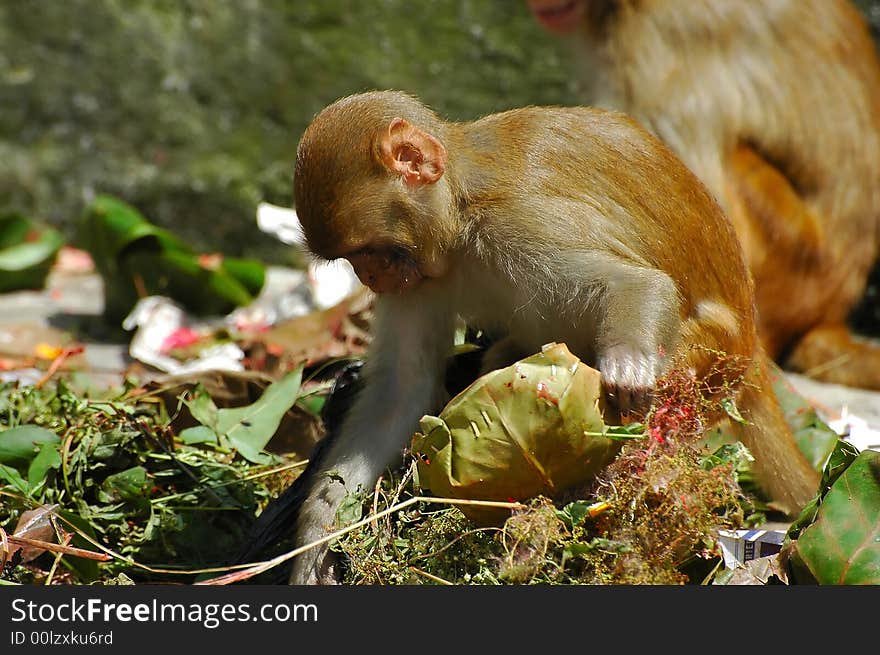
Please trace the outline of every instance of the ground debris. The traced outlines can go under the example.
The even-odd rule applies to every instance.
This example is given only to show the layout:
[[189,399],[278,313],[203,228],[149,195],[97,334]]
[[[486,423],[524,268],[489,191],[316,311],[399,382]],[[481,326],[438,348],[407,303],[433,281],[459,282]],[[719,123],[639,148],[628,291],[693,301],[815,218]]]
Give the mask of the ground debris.
[[[617,459],[605,468],[591,485],[554,501],[540,495],[498,526],[479,527],[467,519],[458,508],[425,502],[347,533],[335,544],[348,564],[345,582],[355,584],[680,584],[708,582],[721,565],[721,553],[716,537],[718,529],[740,527],[752,507],[737,482],[737,467],[742,451],[726,446],[708,453],[703,443],[705,416],[731,400],[717,387],[707,399],[706,387],[677,369],[660,382],[653,410],[646,419],[644,438],[627,441]],[[375,513],[418,493],[408,475],[398,473],[380,482],[373,494],[363,498],[363,514]],[[734,361],[731,377],[739,373]]]

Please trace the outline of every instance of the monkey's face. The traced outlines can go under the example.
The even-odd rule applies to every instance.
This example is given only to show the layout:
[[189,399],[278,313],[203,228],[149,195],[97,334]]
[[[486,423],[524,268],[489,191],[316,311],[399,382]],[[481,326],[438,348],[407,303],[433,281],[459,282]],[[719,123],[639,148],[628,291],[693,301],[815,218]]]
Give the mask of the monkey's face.
[[437,276],[430,235],[433,224],[430,211],[422,215],[423,205],[411,201],[410,191],[397,184],[390,184],[386,174],[376,176],[364,173],[360,179],[349,180],[333,196],[333,200],[317,210],[303,202],[297,209],[308,249],[314,255],[324,260],[345,259],[349,261],[362,283],[377,293],[400,293],[417,286],[425,277]]
[[567,33],[576,29],[584,17],[586,0],[527,0],[529,8],[539,23],[547,30],[558,33]]
[[342,99],[319,114],[303,135],[298,148],[294,180],[295,204],[309,251],[323,259],[347,258],[363,283],[377,293],[399,293],[415,287],[426,278],[435,278],[446,274],[448,253],[455,236],[455,225],[448,217],[454,207],[445,171],[447,162],[447,150],[437,136],[399,116],[389,117],[398,111],[416,116],[442,131],[442,124],[413,99],[398,94],[377,92]]

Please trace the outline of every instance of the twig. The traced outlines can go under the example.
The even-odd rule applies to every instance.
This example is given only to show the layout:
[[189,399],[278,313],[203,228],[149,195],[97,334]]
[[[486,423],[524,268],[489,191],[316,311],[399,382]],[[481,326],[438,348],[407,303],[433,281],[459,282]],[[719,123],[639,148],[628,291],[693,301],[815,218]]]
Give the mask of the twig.
[[413,476],[416,465],[415,461],[413,461],[403,476],[400,483],[397,488],[391,502],[392,505],[397,503],[402,492],[404,488],[412,476]]
[[43,586],[51,586],[52,581],[55,573],[60,562],[63,556],[63,553],[55,553],[54,559],[46,578]]
[[[372,512],[375,514],[378,510],[378,501],[381,490],[381,485],[385,476],[380,475],[375,484],[372,505]],[[379,531],[379,528],[377,524],[373,525],[374,534],[378,535]]]
[[309,463],[309,459],[305,459],[261,472],[254,473],[250,475],[240,478],[236,481],[223,484],[233,484],[237,482],[247,481],[287,471],[296,468],[305,466]]
[[418,502],[458,505],[494,507],[508,509],[525,509],[525,505],[514,502],[487,501],[415,496],[393,507],[389,508],[318,540],[266,561],[190,570],[166,569],[151,567],[124,556],[98,542],[62,516],[57,517],[69,525],[71,529],[88,542],[114,558],[136,568],[153,573],[180,575],[190,575],[234,571],[222,576],[195,583],[197,585],[223,585],[253,577],[313,548],[326,543],[393,512],[402,510]]
[[68,430],[63,442],[60,455],[61,455],[61,462],[62,478],[66,493],[71,497],[75,496],[71,491],[69,482],[70,464],[69,465],[70,450],[74,436],[74,432],[72,428]]
[[138,562],[128,557],[122,555],[110,548],[98,542],[75,525],[62,516],[59,516],[74,532],[97,548],[109,555],[108,559],[115,559],[123,562],[133,567],[153,573],[180,575],[186,575],[216,573],[249,566],[246,564],[190,570],[170,569],[155,568]]
[[59,355],[53,359],[46,372],[33,386],[38,389],[42,388],[54,375],[64,362],[71,356],[84,352],[84,347],[80,345],[63,349]]
[[414,566],[409,566],[410,570],[429,579],[442,585],[450,586],[454,586],[452,582],[439,577],[422,570]]
[[527,506],[520,503],[510,502],[471,500],[415,496],[409,499],[363,519],[357,522],[310,543],[294,549],[272,559],[257,563],[245,570],[194,583],[198,585],[223,585],[247,579],[281,564],[313,548],[335,540],[342,536],[367,524],[395,512],[399,511],[419,502],[435,503],[457,505],[491,507],[511,509],[523,509]]
[[75,547],[23,537],[11,535],[6,536],[1,529],[0,530],[0,536],[5,536],[9,542],[39,548],[45,550],[74,556],[89,559],[101,561],[111,561],[113,558],[107,555]]
[[2,573],[10,554],[9,543],[7,535],[4,529],[0,526],[0,573]]
[[851,358],[851,354],[843,354],[816,366],[804,372],[804,375],[808,377],[815,377],[818,373],[822,373],[847,363]]

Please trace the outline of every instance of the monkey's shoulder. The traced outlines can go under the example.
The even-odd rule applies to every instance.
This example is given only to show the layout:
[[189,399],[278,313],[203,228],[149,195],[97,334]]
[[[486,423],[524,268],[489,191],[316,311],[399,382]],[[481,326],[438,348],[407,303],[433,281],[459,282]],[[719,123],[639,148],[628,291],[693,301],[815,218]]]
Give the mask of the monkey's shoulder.
[[528,105],[485,116],[472,124],[477,127],[484,128],[493,125],[511,130],[551,128],[555,126],[568,126],[590,132],[609,126],[618,126],[622,129],[642,129],[635,120],[622,111],[587,105],[568,106],[560,105]]
[[641,158],[651,157],[668,158],[672,152],[632,117],[620,111],[590,106],[526,106],[487,116],[465,126],[465,133],[480,134],[492,133],[498,137],[496,144],[513,144],[534,151],[548,150],[561,154],[573,154],[594,157],[604,157],[614,155],[628,159],[632,157]]

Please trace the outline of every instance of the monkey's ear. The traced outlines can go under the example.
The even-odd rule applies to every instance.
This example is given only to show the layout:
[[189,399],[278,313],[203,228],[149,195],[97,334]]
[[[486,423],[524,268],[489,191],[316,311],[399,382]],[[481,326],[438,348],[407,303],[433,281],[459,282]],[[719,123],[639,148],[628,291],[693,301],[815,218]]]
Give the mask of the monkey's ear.
[[438,139],[401,118],[395,118],[390,122],[387,132],[379,137],[378,150],[380,160],[387,169],[400,175],[408,185],[419,186],[436,182],[444,174],[447,158],[447,150]]

